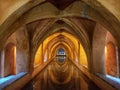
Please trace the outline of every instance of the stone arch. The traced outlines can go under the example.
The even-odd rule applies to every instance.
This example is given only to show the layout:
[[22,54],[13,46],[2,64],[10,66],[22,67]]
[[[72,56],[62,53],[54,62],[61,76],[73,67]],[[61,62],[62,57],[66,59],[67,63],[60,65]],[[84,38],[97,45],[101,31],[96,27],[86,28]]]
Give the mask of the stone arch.
[[[56,39],[60,37],[60,35],[59,36],[57,36],[57,38],[56,37],[53,39],[53,41],[51,40],[51,42],[53,42],[51,45],[48,46],[53,46],[56,45],[57,43],[60,44],[60,43],[58,43],[60,41],[61,43],[66,44],[71,48],[72,51],[73,51],[73,59],[75,59],[75,54],[76,54],[75,52],[76,52],[77,48],[75,47],[75,44],[73,43],[73,41],[68,38],[68,37],[65,36],[62,38],[60,40],[58,39]],[[54,43],[53,41],[55,41]],[[49,43],[50,43],[50,42]]]
[[53,55],[54,57],[59,47],[60,48],[61,47],[65,49],[67,58],[69,55],[69,58],[74,58],[74,51],[72,55],[72,53],[68,53],[72,51],[72,49],[66,42],[62,42],[60,43],[56,43],[56,44],[51,51],[51,53],[54,53],[54,55]]
[[[17,28],[18,28],[22,25],[28,24],[26,23],[25,22],[21,20],[22,21],[17,21],[19,17],[20,18],[21,17],[22,19],[22,15],[29,10],[34,7],[38,5],[36,2],[38,1],[33,1],[34,3],[31,4],[32,1],[29,1],[31,2],[26,3],[26,6],[24,5],[13,13],[12,12],[11,16],[6,19],[4,23],[3,22],[0,28],[0,29],[2,32],[0,34],[0,39],[1,37],[0,41],[3,37],[4,39],[2,41],[4,42],[1,44],[1,48],[0,48],[1,50],[4,45],[5,41],[9,35],[13,33],[16,29]],[[103,10],[109,15],[112,16],[112,19],[108,18],[110,19],[108,20],[106,20],[106,19],[100,9],[96,8],[96,10],[93,8],[92,7],[93,3],[92,3],[88,1],[83,1],[86,3],[90,5],[91,6],[89,10],[86,10],[83,12],[89,15],[85,18],[90,18],[91,20],[91,18],[99,23],[110,29],[110,31],[114,34],[112,35],[117,36],[114,38],[118,38],[120,37],[119,32],[120,32],[119,29],[119,22],[112,13],[110,13],[107,9]],[[5,32],[6,33],[10,27],[11,31],[10,32],[8,35],[4,36],[3,36]],[[75,14],[71,16],[79,16],[84,17],[79,13],[78,12]],[[13,15],[17,15],[16,18],[15,17],[12,21],[11,19],[15,16]],[[112,21],[110,22],[114,21],[110,25],[109,20],[110,20]],[[102,14],[100,15],[97,14],[97,12],[102,13]],[[38,0],[39,4],[41,3],[41,0]],[[12,22],[8,24],[9,19],[11,21]],[[110,28],[109,28],[111,25],[112,24],[115,24],[111,26],[114,26]],[[118,39],[118,43],[120,46],[120,42]],[[105,8],[103,7],[105,6],[101,5],[102,8]],[[93,11],[92,13],[88,13],[91,11]],[[99,16],[95,17],[96,13],[97,15]],[[20,13],[21,14],[17,14],[19,11]],[[26,7],[27,7],[26,9],[22,9]],[[20,12],[21,11],[23,10],[23,12]],[[13,30],[14,25],[15,27]],[[95,7],[97,7],[96,5]],[[68,16],[70,16],[69,14]],[[102,18],[103,16],[104,18]],[[25,23],[22,23],[23,22]]]
[[[104,56],[105,58],[104,54],[104,50],[106,42],[106,38],[107,30],[99,24],[97,24],[95,28],[93,36],[93,41],[92,48],[93,54],[92,52],[93,58],[92,56],[93,59],[91,60],[93,60],[91,64],[93,65],[92,69],[93,67],[93,72],[96,73],[100,73],[105,74],[104,67],[104,58],[105,60]],[[96,66],[100,65],[99,66],[99,67]]]
[[59,47],[57,51],[57,55],[66,55],[66,52],[64,48],[63,47]]
[[[68,27],[58,27],[58,28],[51,28],[47,31],[47,34],[46,37],[45,36],[43,33],[42,35],[39,34],[36,34],[40,36],[33,40],[38,40],[36,43],[38,42],[38,44],[37,45],[39,45],[44,40],[43,38],[46,38],[47,37],[47,35],[51,35],[52,33],[54,33],[60,30],[60,29],[65,29],[66,30],[67,29],[67,31],[69,31],[69,29],[71,30],[71,28],[68,28]],[[89,43],[87,42],[88,40],[87,41],[85,37],[83,37],[84,35],[82,35],[82,36],[80,35],[75,36],[78,37],[81,36],[81,38],[77,38],[81,40],[83,40],[81,42],[83,45],[84,46],[85,50],[87,53],[88,58],[90,59],[90,57],[89,56],[91,56],[89,55],[90,53],[89,53],[91,51],[88,49],[90,45],[88,45]],[[67,26],[72,26],[73,23],[71,21],[65,19],[65,22],[71,24]],[[32,50],[33,51],[33,56],[34,56],[34,52],[35,52],[35,50],[37,49],[37,47],[36,48],[34,48],[34,50]],[[52,22],[53,25],[57,20],[55,20],[54,22]],[[79,29],[75,27],[75,29]],[[50,31],[54,31],[54,32],[50,32]],[[76,25],[73,25],[73,26],[76,26]],[[77,32],[74,32],[74,33],[77,33]],[[81,32],[81,34],[84,34]],[[49,23],[51,25],[51,23]],[[41,40],[40,42],[39,40]],[[64,19],[63,20],[64,21]],[[34,46],[36,45],[36,44]],[[52,20],[53,21],[53,20]],[[71,22],[71,23],[70,22]],[[72,28],[73,29],[73,28]],[[55,31],[54,31],[55,30]],[[46,34],[46,33],[45,33]],[[42,35],[43,35],[43,36]],[[42,38],[41,38],[42,37]],[[85,42],[86,41],[86,42]],[[34,43],[34,42],[33,42]],[[86,48],[85,48],[86,47]],[[86,50],[87,50],[87,51]],[[89,62],[90,62],[90,61]]]
[[58,49],[61,48],[65,51],[66,54],[64,55],[69,56],[69,53],[68,52],[70,51],[68,47],[69,46],[67,46],[62,43],[61,43],[57,45],[56,45],[52,51],[50,52],[57,54]]

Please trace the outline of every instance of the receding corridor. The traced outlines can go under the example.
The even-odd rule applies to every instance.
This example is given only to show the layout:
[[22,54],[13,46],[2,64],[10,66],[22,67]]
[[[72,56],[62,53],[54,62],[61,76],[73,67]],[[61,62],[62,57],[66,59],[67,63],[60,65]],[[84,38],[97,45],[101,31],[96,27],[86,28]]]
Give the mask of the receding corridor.
[[[33,90],[99,90],[101,89],[90,80],[81,72],[79,70],[72,62],[72,61],[67,58],[60,56],[59,57],[53,60],[40,74],[35,77],[35,80],[34,78],[32,82],[33,84]],[[29,87],[31,86],[27,86],[27,88]]]
[[120,90],[120,0],[0,0],[0,90]]

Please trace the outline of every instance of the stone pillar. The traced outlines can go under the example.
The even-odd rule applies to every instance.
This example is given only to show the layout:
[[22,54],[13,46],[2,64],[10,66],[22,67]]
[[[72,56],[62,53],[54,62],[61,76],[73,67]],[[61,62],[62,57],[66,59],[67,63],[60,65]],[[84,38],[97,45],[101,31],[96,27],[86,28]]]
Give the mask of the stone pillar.
[[[3,68],[1,67],[1,62],[3,61],[1,60],[1,55],[0,55],[0,77],[1,77],[1,69]],[[0,53],[1,54],[1,53]]]
[[4,75],[4,51],[5,50],[1,51],[0,60],[0,77],[3,77]]
[[78,64],[80,64],[80,42],[78,42]]
[[120,79],[120,47],[118,47],[117,50],[117,64],[118,68],[117,66],[118,70],[117,69],[118,72],[118,76]]
[[94,31],[93,40],[93,45],[92,49],[93,53],[93,66],[92,64],[93,68],[93,72],[96,73],[106,74],[105,73],[105,62],[104,64],[105,60],[105,53],[104,55],[105,51],[106,37],[107,30],[106,32],[105,27],[104,29],[101,25],[97,24]]

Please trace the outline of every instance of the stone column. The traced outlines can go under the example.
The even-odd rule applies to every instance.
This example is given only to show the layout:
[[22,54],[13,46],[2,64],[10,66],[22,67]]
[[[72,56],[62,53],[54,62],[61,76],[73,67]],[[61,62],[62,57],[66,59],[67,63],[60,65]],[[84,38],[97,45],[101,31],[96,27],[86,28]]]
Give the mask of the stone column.
[[92,49],[93,53],[93,71],[94,73],[98,73],[105,74],[105,64],[104,66],[105,62],[104,64],[105,60],[105,53],[104,55],[105,51],[106,37],[107,30],[104,29],[106,28],[104,28],[99,24],[97,24],[94,31],[93,40],[93,45]]
[[118,76],[120,79],[120,47],[118,47],[117,50],[117,63],[118,69],[117,67],[118,71]]

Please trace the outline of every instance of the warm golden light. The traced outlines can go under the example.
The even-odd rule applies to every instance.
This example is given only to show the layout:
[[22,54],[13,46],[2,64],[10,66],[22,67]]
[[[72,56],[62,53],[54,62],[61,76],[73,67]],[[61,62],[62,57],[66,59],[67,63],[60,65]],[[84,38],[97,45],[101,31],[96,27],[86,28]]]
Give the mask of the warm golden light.
[[42,54],[43,50],[42,52],[43,48],[42,50],[42,44],[41,44],[38,49],[35,56],[34,65],[35,67],[41,64],[42,64],[43,60],[43,55]]
[[[35,56],[34,66],[37,66],[41,64],[41,62],[43,63],[50,60],[51,58],[55,58],[56,54],[55,53],[57,52],[55,52],[58,47],[61,47],[62,44],[62,47],[66,48],[67,52],[66,52],[68,56],[70,59],[76,61],[74,60],[78,60],[78,54],[79,48],[78,39],[73,36],[70,34],[66,32],[57,32],[53,34],[48,37],[44,40],[42,44],[42,49],[40,45],[39,50],[38,48],[37,52]],[[84,59],[86,60],[86,56],[81,54],[82,57],[85,57],[81,59]],[[83,52],[84,50],[81,52],[84,53],[86,52]],[[86,65],[84,61],[84,63],[87,67],[87,64]],[[42,55],[42,59],[41,57]],[[85,62],[87,63],[87,61]]]
[[14,69],[14,74],[16,74],[16,46],[13,47],[14,53],[14,67],[13,65]]
[[88,67],[87,57],[83,47],[80,43],[80,64],[86,67]]
[[[105,51],[104,49],[105,53],[105,61],[107,58],[107,46],[105,46]],[[105,63],[106,65],[106,62]]]
[[105,54],[107,54],[107,47],[105,45]]

